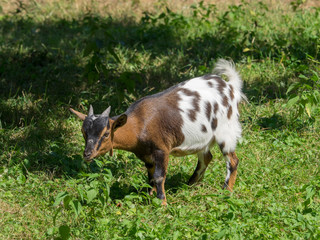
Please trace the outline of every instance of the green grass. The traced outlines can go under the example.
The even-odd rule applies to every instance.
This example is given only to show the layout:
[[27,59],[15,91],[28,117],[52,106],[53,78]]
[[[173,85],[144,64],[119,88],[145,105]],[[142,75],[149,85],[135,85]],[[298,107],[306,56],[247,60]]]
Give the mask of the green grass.
[[[0,239],[239,239],[319,239],[320,235],[320,153],[319,149],[320,135],[319,81],[320,67],[320,8],[301,9],[297,1],[297,9],[277,9],[261,3],[233,6],[223,9],[201,3],[183,13],[168,10],[161,3],[158,12],[137,16],[131,11],[124,17],[109,17],[101,13],[72,11],[72,2],[48,6],[31,4],[13,14],[4,13],[0,15],[0,231]],[[86,112],[90,103],[99,113],[111,104],[113,114],[119,114],[140,97],[157,92],[184,80],[210,72],[217,59],[221,57],[234,60],[244,80],[244,91],[250,103],[240,105],[243,136],[238,145],[237,154],[240,160],[237,179],[233,193],[221,190],[225,175],[225,164],[217,147],[212,150],[214,157],[201,183],[191,187],[186,184],[194,169],[197,161],[195,156],[170,159],[166,185],[168,207],[163,207],[157,198],[146,194],[147,176],[144,164],[131,153],[116,150],[114,157],[100,157],[91,164],[84,163],[82,156],[84,145],[80,130],[81,124],[68,110],[69,106]],[[289,86],[298,87],[287,93]]]

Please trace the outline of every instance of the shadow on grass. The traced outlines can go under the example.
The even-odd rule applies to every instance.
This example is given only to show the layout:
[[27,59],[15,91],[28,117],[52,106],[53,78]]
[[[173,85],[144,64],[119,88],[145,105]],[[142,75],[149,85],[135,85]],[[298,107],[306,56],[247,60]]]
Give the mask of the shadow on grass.
[[[119,199],[117,200],[121,200],[132,193],[138,193],[139,191],[131,185],[130,184],[130,183],[126,184],[122,184],[118,182],[115,182],[110,188],[110,198],[114,200]],[[175,193],[180,189],[182,189],[185,184],[187,184],[188,183],[184,180],[189,177],[186,174],[182,173],[177,173],[173,175],[172,176],[168,175],[165,183],[165,191],[168,192]],[[148,192],[148,188],[143,188],[142,191],[146,193]],[[147,184],[147,178],[145,178],[146,182]],[[156,197],[156,194],[154,194],[154,197]],[[117,175],[114,176],[117,177]]]
[[[71,144],[67,144],[64,135],[71,135],[72,133],[63,124],[57,123],[53,127],[42,124],[31,126],[27,128],[20,128],[26,130],[18,131],[11,136],[7,137],[1,134],[0,141],[1,139],[0,147],[7,150],[9,158],[1,158],[0,165],[7,165],[10,167],[23,163],[23,170],[27,169],[30,172],[34,172],[43,171],[52,173],[56,176],[66,175],[69,176],[73,176],[77,175],[78,171],[83,168],[84,164],[82,155],[81,146],[75,146]],[[4,130],[2,133],[7,134]]]
[[[0,94],[2,99],[8,98],[19,95],[23,92],[31,93],[39,97],[49,96],[49,106],[55,105],[57,101],[77,105],[84,98],[91,102],[100,100],[110,86],[113,86],[118,74],[111,70],[104,76],[100,75],[98,80],[93,82],[84,75],[87,58],[82,55],[89,42],[94,40],[101,49],[100,53],[105,54],[110,64],[114,63],[113,57],[103,48],[119,46],[124,49],[133,50],[139,53],[151,53],[151,60],[161,56],[169,56],[166,60],[169,64],[159,71],[155,68],[147,72],[136,70],[136,74],[140,75],[143,81],[139,86],[143,88],[148,83],[158,91],[180,81],[185,80],[188,76],[169,74],[168,68],[173,63],[177,64],[175,72],[189,64],[195,68],[204,65],[208,66],[212,60],[222,57],[229,58],[237,62],[245,57],[242,41],[249,37],[233,26],[218,25],[211,33],[204,33],[201,37],[182,39],[178,24],[162,24],[159,19],[159,25],[146,20],[136,23],[125,21],[120,22],[112,19],[86,15],[82,18],[68,21],[64,19],[42,23],[35,22],[31,19],[8,17],[1,20],[1,28],[3,36],[1,43],[0,58],[3,63],[0,68],[1,86]],[[296,59],[304,59],[307,52],[312,54],[313,47],[307,44],[314,42],[306,37],[299,42],[293,42],[290,47]],[[266,56],[278,56],[274,44],[257,39],[255,40],[259,53],[252,53],[254,59],[262,59]],[[257,82],[256,90],[262,90],[271,88],[269,92],[275,92],[274,87],[262,82]],[[177,51],[183,51],[183,58],[177,63],[174,57]],[[99,100],[90,94],[84,95],[83,91],[92,92],[96,95],[101,95]],[[280,34],[277,39],[284,42],[286,37]],[[272,99],[279,96],[269,94],[268,97]],[[282,94],[284,89],[280,88],[276,90]],[[248,96],[257,94],[247,91]],[[145,75],[149,75],[153,79],[148,79]]]
[[[147,193],[148,189],[144,186],[141,190],[141,186],[148,183],[147,170],[143,162],[139,159],[133,154],[129,154],[119,151],[116,156],[109,159],[110,161],[104,167],[111,171],[114,179],[118,179],[110,186],[110,195],[111,199],[122,199],[129,195],[133,193],[137,193],[142,192]],[[173,174],[174,175],[168,174],[166,178],[165,187],[166,191],[169,191],[174,193],[183,187],[182,186],[186,184],[189,177],[191,177],[187,173],[178,171]],[[101,172],[101,170],[93,161],[90,165],[91,171],[96,172]]]
[[281,115],[277,114],[275,114],[270,117],[267,117],[261,118],[258,120],[258,124],[263,130],[267,130],[280,129],[286,124],[286,122]]

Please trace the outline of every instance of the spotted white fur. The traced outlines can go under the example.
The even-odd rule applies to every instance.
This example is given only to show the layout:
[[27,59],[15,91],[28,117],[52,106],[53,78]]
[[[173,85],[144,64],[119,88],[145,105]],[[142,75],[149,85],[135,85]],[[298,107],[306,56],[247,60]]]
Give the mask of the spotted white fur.
[[[215,79],[220,77],[216,75],[195,78],[188,81],[181,88],[198,93],[200,97],[199,102],[200,111],[196,113],[196,119],[194,122],[189,116],[190,110],[194,109],[194,96],[186,94],[184,91],[179,91],[179,95],[180,99],[178,105],[183,119],[182,132],[184,135],[184,140],[182,144],[174,149],[186,153],[195,152],[208,152],[212,144],[216,142],[224,149],[221,150],[225,153],[233,152],[236,147],[237,141],[241,136],[241,126],[239,120],[238,104],[242,97],[241,89],[242,83],[241,79],[239,75],[232,64],[229,62],[223,60],[218,62],[214,71],[224,74],[229,78],[229,81],[225,83],[224,87],[218,85],[222,83]],[[210,119],[207,118],[206,111],[206,105],[208,102],[212,105],[211,110]],[[214,117],[217,119],[217,127],[213,130],[211,126]],[[218,111],[214,114],[214,103],[218,104]],[[228,110],[231,105],[232,113],[230,117],[228,117]],[[207,130],[206,132],[200,131],[203,124]],[[227,98],[227,107],[224,102],[224,98]],[[233,91],[233,97],[230,96],[230,91]]]

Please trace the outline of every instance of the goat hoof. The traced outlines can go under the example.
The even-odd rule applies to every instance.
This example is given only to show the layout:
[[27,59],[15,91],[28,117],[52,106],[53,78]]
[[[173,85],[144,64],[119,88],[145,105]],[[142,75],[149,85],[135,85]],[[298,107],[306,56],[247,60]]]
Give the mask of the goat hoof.
[[163,200],[161,205],[165,207],[167,207],[167,203],[166,199],[164,200]]
[[157,193],[156,189],[154,186],[153,188],[149,190],[149,195],[151,196],[154,194],[152,193]]

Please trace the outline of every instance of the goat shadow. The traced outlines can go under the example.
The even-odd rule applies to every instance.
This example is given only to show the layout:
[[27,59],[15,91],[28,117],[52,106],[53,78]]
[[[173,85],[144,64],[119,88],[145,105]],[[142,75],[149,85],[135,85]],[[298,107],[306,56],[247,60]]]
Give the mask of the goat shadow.
[[[137,187],[133,186],[134,184],[130,183],[128,176],[124,176],[120,169],[124,168],[125,163],[119,163],[124,166],[119,166],[119,164],[110,164],[106,167],[112,172],[114,179],[118,179],[121,176],[129,181],[123,180],[125,181],[115,181],[110,187],[110,198],[113,200],[123,200],[127,196],[132,194],[147,193],[149,188],[145,187],[140,188],[139,185],[142,185],[144,181],[148,185],[147,169],[143,169],[146,171],[142,173],[143,175],[142,183],[139,183]],[[186,186],[188,180],[191,176],[187,172],[179,171],[172,175],[168,173],[165,184],[165,189],[166,193],[170,192],[171,193],[175,193]],[[93,162],[90,167],[92,171],[98,172],[102,170]],[[125,167],[132,169],[135,166],[130,165]]]
[[[138,191],[138,190],[128,183],[126,184],[122,184],[118,182],[114,182],[110,187],[110,198],[113,200],[122,200],[127,196],[133,194],[138,194],[142,192],[146,193],[147,195],[148,189],[149,188],[145,188],[145,187]],[[177,173],[175,174],[167,177],[167,179],[165,183],[165,190],[167,194],[169,192],[174,194],[188,185],[187,184],[186,178],[187,179],[189,175],[185,173]],[[148,180],[146,176],[145,178],[145,182],[148,183]]]

